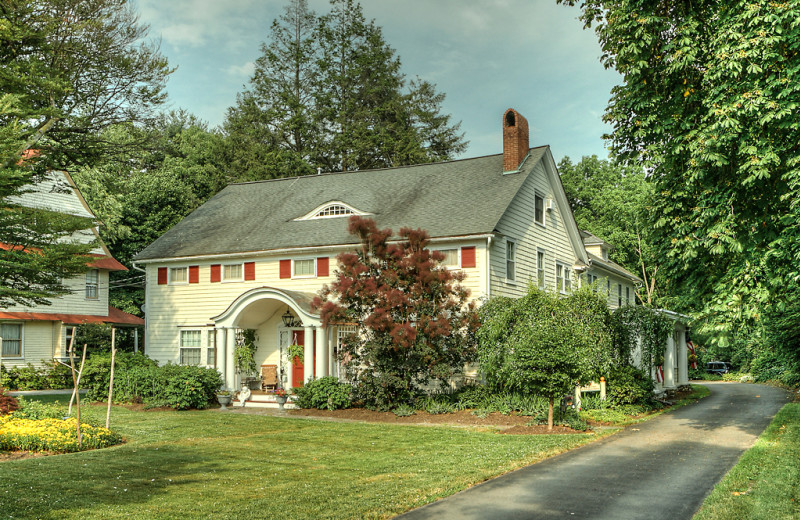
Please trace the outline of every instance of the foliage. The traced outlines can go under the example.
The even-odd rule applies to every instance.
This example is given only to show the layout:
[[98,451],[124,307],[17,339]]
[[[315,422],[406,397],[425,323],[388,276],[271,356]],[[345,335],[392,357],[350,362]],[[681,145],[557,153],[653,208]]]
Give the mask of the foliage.
[[387,409],[413,400],[417,388],[433,381],[446,381],[474,357],[474,333],[478,325],[474,304],[468,301],[468,291],[459,284],[464,275],[442,267],[443,254],[426,249],[430,240],[424,230],[400,229],[399,242],[388,242],[393,233],[390,229],[378,230],[374,220],[351,216],[349,223],[349,232],[359,237],[361,246],[357,251],[339,254],[336,280],[329,286],[325,286],[313,303],[320,313],[324,324],[357,323],[357,333],[345,338],[338,354],[348,372],[354,374],[365,405]]
[[298,387],[293,390],[296,395],[294,404],[300,408],[313,408],[329,410],[343,409],[351,407],[352,397],[352,389],[351,385],[339,381],[337,377],[330,376],[320,378],[308,381],[303,387]]
[[384,39],[381,29],[365,19],[361,5],[353,0],[332,0],[331,12],[319,17],[309,9],[306,0],[290,0],[283,14],[273,22],[267,42],[263,44],[248,88],[237,96],[237,105],[229,109],[224,126],[228,139],[230,160],[242,179],[249,180],[308,174],[318,166],[330,172],[395,166],[450,159],[467,148],[458,126],[450,123],[450,116],[441,114],[441,104],[444,98],[431,83],[419,79],[407,83],[401,71],[400,59]]
[[257,335],[255,329],[243,329],[234,349],[234,363],[237,373],[244,375],[253,374],[257,373],[258,367],[256,363],[255,358]]
[[0,385],[19,390],[36,390],[72,388],[73,383],[70,368],[53,361],[54,362],[46,363],[44,367],[36,367],[29,363],[25,366],[17,366],[8,368],[5,366],[0,367]]
[[573,164],[567,156],[558,165],[560,176],[578,227],[591,233],[614,246],[609,252],[610,259],[643,278],[644,286],[636,293],[640,300],[648,304],[652,304],[661,286],[655,284],[660,262],[654,257],[649,237],[652,226],[648,219],[654,193],[652,184],[647,181],[644,169],[636,165],[629,166],[599,159],[595,156],[584,156],[580,162]]
[[480,310],[482,326],[478,331],[478,357],[481,370],[490,388],[494,390],[511,390],[538,395],[549,399],[549,425],[551,429],[554,400],[571,391],[577,382],[587,382],[598,379],[601,373],[605,373],[611,362],[611,320],[605,301],[588,287],[583,287],[565,297],[538,289],[531,284],[526,295],[516,300],[502,297],[490,299]]
[[289,359],[293,360],[297,359],[300,363],[304,363],[304,346],[295,343],[288,346],[288,353]]
[[613,312],[613,321],[615,353],[619,362],[625,364],[631,364],[631,354],[637,345],[637,341],[641,339],[642,359],[642,366],[648,370],[663,365],[664,361],[664,355],[668,338],[672,333],[674,326],[673,321],[668,318],[658,311],[642,306],[622,306]]
[[[223,384],[220,374],[217,370],[198,366],[169,364],[159,367],[156,362],[141,354],[118,352],[115,359],[114,402],[141,402],[157,406],[168,406],[181,410],[193,408],[201,409],[215,403],[216,392]],[[87,400],[107,400],[110,374],[110,355],[95,355],[87,360],[82,378],[82,386],[87,389]]]
[[401,404],[397,406],[391,411],[397,416],[400,417],[404,417],[413,415],[417,412],[413,406],[406,404]]
[[614,88],[604,119],[612,125],[611,147],[618,158],[647,168],[654,185],[653,242],[676,307],[697,312],[696,330],[707,333],[710,341],[724,346],[743,336],[758,342],[766,314],[794,299],[800,249],[800,156],[796,144],[800,139],[800,120],[795,116],[800,99],[800,69],[797,58],[800,48],[800,1],[777,2],[741,0],[726,2],[620,2],[604,0],[558,0],[569,5],[580,5],[586,26],[594,25],[603,51],[602,62],[622,74],[623,84]]
[[647,405],[652,403],[653,397],[654,383],[648,373],[634,367],[625,365],[615,365],[609,374],[607,382],[607,398],[612,405]]
[[19,397],[19,409],[14,412],[14,417],[19,418],[35,420],[48,419],[60,419],[67,415],[68,408],[57,402],[53,403],[45,403],[33,398],[29,398]]
[[0,416],[6,415],[15,411],[19,409],[19,401],[14,397],[6,394],[6,389],[0,386]]
[[82,442],[82,448],[78,444],[75,418],[61,419],[48,418],[44,419],[30,419],[18,418],[14,415],[0,417],[0,450],[20,450],[42,452],[67,453],[90,449],[104,448],[118,444],[123,441],[121,436],[105,428],[92,426],[88,424],[81,424]]

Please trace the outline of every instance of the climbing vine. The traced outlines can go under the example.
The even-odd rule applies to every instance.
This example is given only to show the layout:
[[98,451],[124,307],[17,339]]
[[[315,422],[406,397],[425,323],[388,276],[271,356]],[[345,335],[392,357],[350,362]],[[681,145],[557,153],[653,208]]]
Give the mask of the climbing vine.
[[646,307],[638,306],[624,306],[614,310],[613,317],[614,339],[615,353],[621,363],[631,364],[632,353],[637,345],[637,339],[641,337],[642,359],[642,366],[647,370],[660,366],[664,363],[664,354],[668,336],[672,333],[673,327],[672,321],[661,313]]
[[243,374],[255,374],[258,368],[255,361],[256,343],[257,338],[256,331],[252,329],[242,329],[237,337],[236,346],[234,350],[234,364],[238,373]]

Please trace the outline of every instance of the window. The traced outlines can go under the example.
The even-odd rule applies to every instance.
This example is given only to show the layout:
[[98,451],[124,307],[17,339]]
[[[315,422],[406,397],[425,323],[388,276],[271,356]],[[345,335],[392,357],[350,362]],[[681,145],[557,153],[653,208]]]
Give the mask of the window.
[[556,290],[562,293],[570,292],[571,288],[571,269],[565,265],[557,262],[556,267]]
[[515,248],[516,244],[510,240],[506,240],[506,281],[515,281]]
[[207,336],[206,365],[211,366],[215,366],[216,358],[215,339],[215,335],[213,330],[209,330]]
[[2,339],[2,357],[14,357],[18,358],[22,357],[22,331],[23,325],[20,323],[3,323],[0,327],[0,336]]
[[223,281],[242,281],[242,264],[227,264],[223,266]]
[[99,272],[97,269],[93,269],[86,272],[85,279],[85,297],[88,299],[98,299],[98,286]]
[[315,214],[313,218],[337,217],[351,215],[355,214],[354,211],[340,204],[332,204],[322,209]]
[[315,269],[315,259],[311,259],[293,260],[293,277],[312,277],[316,276]]
[[448,268],[459,268],[459,253],[458,249],[446,249],[444,250],[440,250],[438,251],[444,255],[444,259],[441,265],[442,265]]
[[630,305],[631,301],[630,294],[630,287],[626,286],[625,290],[626,294],[626,304]]
[[201,361],[201,341],[202,331],[198,330],[182,330],[180,333],[180,364],[185,365],[199,365]]
[[65,324],[64,328],[65,344],[65,349],[63,350],[64,354],[68,355],[68,350],[72,342],[72,338],[75,332],[76,327],[72,326],[66,326]]
[[618,306],[622,306],[622,288],[621,284],[618,284]]
[[537,278],[538,286],[541,290],[545,288],[545,252],[540,250],[541,251],[537,251]]
[[538,193],[535,193],[535,215],[535,222],[541,225],[545,225],[544,210],[544,200],[543,196]]
[[170,276],[169,280],[171,284],[181,284],[188,283],[188,267],[179,267],[177,268],[170,268],[169,272]]

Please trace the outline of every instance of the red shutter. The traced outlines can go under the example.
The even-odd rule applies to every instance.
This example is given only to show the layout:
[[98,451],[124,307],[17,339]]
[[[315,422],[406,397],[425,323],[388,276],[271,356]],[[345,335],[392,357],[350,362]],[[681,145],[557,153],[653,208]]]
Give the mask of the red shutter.
[[212,283],[221,282],[221,264],[214,264],[210,266],[210,282]]
[[159,267],[158,270],[158,284],[161,285],[167,284],[168,280],[168,269],[165,267]]
[[280,264],[279,277],[282,279],[291,278],[291,260],[287,259],[285,260],[280,260]]
[[476,249],[473,245],[472,247],[461,247],[461,268],[476,268]]
[[199,266],[189,266],[188,271],[189,284],[190,283],[199,283]]
[[317,260],[317,277],[325,277],[329,276],[329,257],[318,257]]
[[255,262],[244,262],[244,281],[250,281],[255,280]]

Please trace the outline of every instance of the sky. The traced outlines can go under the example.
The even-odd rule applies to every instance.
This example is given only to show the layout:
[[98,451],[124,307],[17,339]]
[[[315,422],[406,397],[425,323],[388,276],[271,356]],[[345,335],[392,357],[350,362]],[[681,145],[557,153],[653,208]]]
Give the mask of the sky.
[[[469,144],[461,158],[502,153],[502,116],[507,108],[514,108],[530,122],[530,146],[549,144],[556,161],[567,155],[575,162],[586,155],[608,156],[602,136],[611,129],[601,121],[612,87],[620,82],[620,76],[600,63],[601,50],[593,30],[583,30],[578,8],[557,5],[555,0],[360,0],[366,17],[382,28],[385,40],[398,52],[406,78],[419,77],[435,84],[446,96],[441,110],[459,122]],[[150,25],[150,37],[161,40],[161,51],[176,70],[168,81],[169,109],[183,108],[215,127],[223,122],[225,113],[248,83],[261,43],[268,39],[271,22],[283,12],[285,0],[133,0],[143,23]],[[328,0],[309,0],[309,7],[319,15],[329,12]]]

